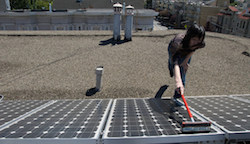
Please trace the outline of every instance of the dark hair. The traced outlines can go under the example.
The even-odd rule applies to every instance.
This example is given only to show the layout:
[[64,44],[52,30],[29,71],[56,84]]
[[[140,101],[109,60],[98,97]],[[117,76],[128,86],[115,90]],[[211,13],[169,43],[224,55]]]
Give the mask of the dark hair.
[[202,38],[202,42],[204,41],[205,35],[205,30],[203,26],[200,26],[196,24],[193,24],[187,31],[187,32],[182,42],[183,46],[181,46],[185,49],[189,47],[189,43],[191,38],[195,37]]

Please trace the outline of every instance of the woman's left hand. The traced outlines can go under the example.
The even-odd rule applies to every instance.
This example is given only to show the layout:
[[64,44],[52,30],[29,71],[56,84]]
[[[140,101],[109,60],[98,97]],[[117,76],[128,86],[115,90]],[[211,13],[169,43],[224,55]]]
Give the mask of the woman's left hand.
[[180,66],[182,67],[185,73],[187,72],[189,65],[188,63],[182,63]]
[[190,65],[188,64],[190,63],[188,63],[191,57],[194,53],[195,52],[192,52],[188,54],[184,60],[180,65],[182,67],[183,67],[185,73],[186,73]]

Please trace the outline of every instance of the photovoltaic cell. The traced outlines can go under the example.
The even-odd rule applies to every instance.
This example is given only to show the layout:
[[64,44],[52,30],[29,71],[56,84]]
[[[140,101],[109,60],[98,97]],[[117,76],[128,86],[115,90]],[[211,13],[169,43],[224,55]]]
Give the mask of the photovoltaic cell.
[[221,126],[227,130],[233,132],[244,132],[248,133],[250,130],[250,107],[249,103],[235,99],[232,98],[228,96],[217,96],[213,97],[211,96],[209,97],[191,97],[187,98],[187,102],[188,102],[190,106],[200,113],[207,117]]
[[44,104],[48,102],[49,101],[44,101],[34,100],[32,101],[1,101],[0,104],[0,126],[22,115]]
[[97,131],[101,123],[104,119],[103,118],[105,112],[108,108],[107,107],[110,101],[111,100],[60,100],[37,112],[27,117],[0,131],[0,139],[17,138],[21,139],[32,138],[40,139],[47,138],[59,139],[62,138],[72,138],[77,139],[88,138],[92,138],[98,136]]

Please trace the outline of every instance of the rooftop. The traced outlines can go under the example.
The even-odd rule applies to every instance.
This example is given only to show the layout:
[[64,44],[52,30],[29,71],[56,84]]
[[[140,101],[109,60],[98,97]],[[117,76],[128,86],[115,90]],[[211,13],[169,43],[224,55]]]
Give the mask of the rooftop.
[[[168,66],[168,55],[167,50],[168,44],[175,34],[185,32],[181,30],[168,30],[164,31],[140,32],[134,32],[132,40],[129,42],[121,41],[117,43],[112,41],[112,31],[0,31],[0,41],[1,45],[0,52],[0,94],[4,95],[6,100],[31,99],[64,99],[127,98],[131,97],[136,98],[154,97],[160,89],[166,85],[169,85],[168,89],[163,93],[163,97],[172,97],[175,86],[174,81],[169,75]],[[249,56],[250,50],[249,38],[207,32],[205,40],[207,44],[205,48],[197,51],[192,58],[191,66],[187,74],[187,85],[185,91],[185,95],[193,96],[200,95],[217,95],[240,94],[249,94],[250,90],[249,86],[250,80],[249,64],[250,60]],[[86,92],[95,86],[95,68],[98,66],[104,66],[104,73],[102,79],[102,90],[91,96],[86,96]]]

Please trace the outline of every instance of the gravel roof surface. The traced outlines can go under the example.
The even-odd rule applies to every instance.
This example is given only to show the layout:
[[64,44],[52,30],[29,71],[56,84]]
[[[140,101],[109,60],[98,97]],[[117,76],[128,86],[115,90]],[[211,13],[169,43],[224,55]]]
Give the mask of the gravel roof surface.
[[[168,44],[175,34],[185,32],[181,30],[169,30],[165,31],[141,32],[134,32],[132,41],[128,42],[123,41],[117,42],[112,41],[112,32],[108,31],[38,31],[31,32],[27,31],[0,31],[0,94],[5,96],[4,100],[35,99],[43,100],[46,99],[72,99],[135,98],[155,97],[162,94],[162,97],[172,97],[175,87],[174,79],[169,76],[168,65],[168,55],[167,50]],[[197,51],[192,57],[191,66],[187,72],[185,94],[189,96],[212,95],[250,94],[250,57],[246,55],[250,53],[250,47],[249,38],[245,38],[236,36],[207,32],[205,40],[207,44],[205,48]],[[102,81],[102,88],[100,92],[92,93],[91,89],[95,87],[96,78],[95,71],[96,66],[104,66],[104,71]],[[166,90],[165,84],[169,86]]]

